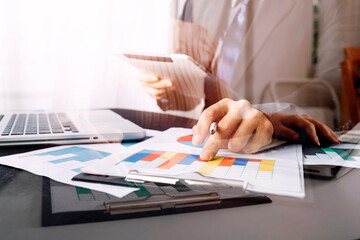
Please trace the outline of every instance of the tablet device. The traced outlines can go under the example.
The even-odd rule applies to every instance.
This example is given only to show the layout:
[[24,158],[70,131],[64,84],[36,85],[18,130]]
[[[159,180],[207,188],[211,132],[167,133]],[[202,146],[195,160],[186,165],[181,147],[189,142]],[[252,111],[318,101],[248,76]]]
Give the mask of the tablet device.
[[122,52],[116,54],[122,59],[135,67],[143,73],[157,76],[161,79],[168,79],[172,81],[173,85],[165,93],[164,98],[156,100],[158,105],[162,110],[178,110],[187,111],[192,110],[201,103],[201,99],[205,99],[205,79],[208,74],[206,69],[189,56],[182,54],[142,54],[136,53]]
[[141,71],[145,73],[151,74],[164,78],[173,80],[186,78],[187,77],[202,79],[207,75],[207,70],[203,66],[198,63],[191,57],[187,55],[183,54],[157,54],[139,53],[123,52],[119,52],[115,54],[122,59],[129,63]]

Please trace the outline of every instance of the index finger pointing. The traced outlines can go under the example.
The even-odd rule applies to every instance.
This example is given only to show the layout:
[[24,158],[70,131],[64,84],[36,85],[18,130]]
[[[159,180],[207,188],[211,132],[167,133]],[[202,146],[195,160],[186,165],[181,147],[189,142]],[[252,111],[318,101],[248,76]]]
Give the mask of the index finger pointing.
[[209,160],[213,159],[221,147],[222,145],[222,140],[217,138],[213,135],[208,138],[206,143],[201,152],[200,157],[203,160]]

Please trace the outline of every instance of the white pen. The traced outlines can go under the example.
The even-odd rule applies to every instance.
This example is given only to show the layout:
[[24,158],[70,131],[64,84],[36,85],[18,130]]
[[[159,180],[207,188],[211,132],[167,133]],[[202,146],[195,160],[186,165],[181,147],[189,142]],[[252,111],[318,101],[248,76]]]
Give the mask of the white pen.
[[216,122],[212,122],[210,126],[209,131],[211,135],[215,134],[217,127],[217,123]]

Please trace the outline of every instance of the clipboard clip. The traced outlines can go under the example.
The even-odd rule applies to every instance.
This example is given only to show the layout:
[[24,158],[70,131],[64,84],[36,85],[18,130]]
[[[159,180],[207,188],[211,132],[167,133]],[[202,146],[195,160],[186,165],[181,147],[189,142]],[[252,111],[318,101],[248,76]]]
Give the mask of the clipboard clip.
[[[126,178],[126,180],[134,182],[145,181],[160,182],[164,183],[173,184],[180,180],[189,181],[193,183],[204,184],[225,184],[233,186],[241,187],[245,191],[248,189],[249,182],[245,180],[234,180],[222,178],[219,178],[203,174],[201,172],[193,171],[181,171],[174,173],[157,172],[151,171],[141,170],[141,171],[133,169],[128,171]],[[200,175],[202,179],[193,180],[179,177],[179,178],[174,177],[183,174],[190,174]]]
[[[215,192],[202,192],[196,193],[176,194],[176,195],[163,192],[161,193],[156,193],[143,197],[135,199],[104,202],[105,209],[105,213],[110,213],[111,215],[131,213],[151,211],[159,211],[167,209],[181,208],[202,206],[220,204],[221,200],[219,194]],[[156,198],[153,200],[151,199]]]

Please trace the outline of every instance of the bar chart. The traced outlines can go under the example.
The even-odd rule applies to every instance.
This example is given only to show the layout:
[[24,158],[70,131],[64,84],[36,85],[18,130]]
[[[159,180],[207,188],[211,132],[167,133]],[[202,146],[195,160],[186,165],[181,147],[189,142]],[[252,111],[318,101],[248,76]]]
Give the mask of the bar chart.
[[123,160],[122,163],[130,170],[152,169],[157,170],[161,169],[174,174],[185,171],[193,172],[197,172],[214,177],[239,180],[244,179],[272,179],[273,177],[275,166],[275,160],[256,159],[236,158],[216,157],[210,161],[201,160],[198,155],[164,151],[143,150]]
[[326,148],[322,148],[314,146],[307,146],[303,148],[303,150],[304,154],[307,159],[322,160],[330,160],[351,161],[360,161],[360,149],[354,149],[336,148],[332,148],[330,147]]
[[33,161],[35,159],[41,161],[45,161],[51,164],[54,164],[60,167],[62,167],[78,173],[81,173],[81,168],[85,166],[90,162],[96,160],[100,160],[112,154],[107,152],[92,149],[83,147],[74,146],[70,147],[66,147],[58,150],[52,150],[34,154],[20,157],[29,161]]
[[[158,183],[149,182],[141,184],[142,183],[136,183],[128,182],[129,187],[139,188],[121,199],[132,199],[144,197],[154,194],[157,194],[165,192],[174,195],[180,194],[184,192],[199,191],[205,191],[210,190],[205,187],[200,186],[200,187],[195,186],[195,188],[190,189],[189,187],[180,182],[179,182],[174,185],[170,185]],[[120,199],[106,193],[92,190],[90,189],[79,187],[74,187],[76,192],[77,197],[79,201],[103,201],[101,202],[112,200],[118,200]]]

